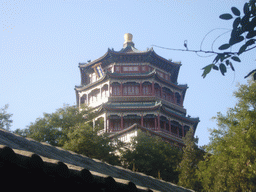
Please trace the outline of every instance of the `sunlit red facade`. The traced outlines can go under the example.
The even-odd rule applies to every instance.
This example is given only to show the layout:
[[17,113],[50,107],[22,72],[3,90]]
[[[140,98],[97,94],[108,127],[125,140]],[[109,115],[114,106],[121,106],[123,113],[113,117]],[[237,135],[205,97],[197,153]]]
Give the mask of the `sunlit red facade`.
[[81,85],[75,87],[77,101],[77,105],[85,104],[98,110],[99,118],[104,118],[104,127],[103,132],[116,135],[126,133],[126,130],[131,130],[132,125],[137,124],[136,129],[141,128],[162,137],[175,145],[182,146],[184,145],[181,138],[185,136],[187,131],[193,127],[195,131],[200,118],[192,118],[186,115],[186,110],[183,105],[187,88],[187,85],[178,84],[177,79],[181,64],[170,61],[156,54],[152,48],[145,51],[140,51],[135,48],[133,43],[131,34],[126,34],[123,48],[119,51],[115,51],[110,49],[101,57],[93,61],[86,63],[80,63],[79,66],[81,74]]

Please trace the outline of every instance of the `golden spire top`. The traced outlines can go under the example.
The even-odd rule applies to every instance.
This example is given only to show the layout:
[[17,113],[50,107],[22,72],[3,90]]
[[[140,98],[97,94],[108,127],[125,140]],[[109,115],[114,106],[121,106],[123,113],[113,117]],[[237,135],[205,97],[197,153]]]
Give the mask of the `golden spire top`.
[[133,36],[131,33],[126,33],[124,36],[124,41],[125,39],[123,46],[123,48],[130,47],[134,47],[134,44],[132,40]]
[[130,33],[125,33],[124,38],[125,42],[124,43],[128,42],[132,42],[133,35]]

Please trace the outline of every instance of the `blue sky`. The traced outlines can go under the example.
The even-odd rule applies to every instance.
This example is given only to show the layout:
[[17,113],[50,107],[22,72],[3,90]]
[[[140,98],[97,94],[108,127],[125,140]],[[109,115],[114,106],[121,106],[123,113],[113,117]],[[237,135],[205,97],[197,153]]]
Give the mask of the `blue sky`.
[[[73,0],[0,0],[0,20],[1,24],[0,37],[0,107],[9,104],[8,112],[13,114],[13,125],[11,129],[24,128],[45,112],[50,113],[63,106],[64,103],[72,105],[76,103],[74,86],[80,84],[80,74],[77,63],[96,59],[104,54],[108,48],[121,49],[124,41],[123,37],[125,33],[132,33],[135,47],[140,50],[145,50],[154,44],[165,47],[174,48],[183,48],[183,41],[187,40],[189,49],[199,49],[201,41],[210,30],[217,28],[232,29],[232,22],[219,19],[220,14],[229,12],[233,5],[241,10],[246,0],[130,0]],[[216,127],[216,122],[210,119],[219,112],[225,113],[229,107],[233,107],[237,101],[232,95],[238,83],[246,83],[243,77],[255,66],[255,51],[246,53],[240,57],[243,63],[234,63],[236,73],[229,70],[226,76],[222,76],[219,72],[212,72],[204,80],[201,76],[202,72],[201,68],[211,63],[214,57],[200,57],[193,53],[172,51],[162,49],[154,47],[155,52],[162,57],[182,62],[178,80],[179,84],[188,84],[189,88],[187,91],[184,105],[187,110],[187,114],[193,117],[201,117],[196,133],[199,138],[199,145],[206,145],[209,141],[209,133],[207,129]],[[226,30],[220,29],[210,34],[203,45],[203,49],[209,50],[214,39]],[[214,45],[215,50],[226,41],[228,35],[218,39]]]

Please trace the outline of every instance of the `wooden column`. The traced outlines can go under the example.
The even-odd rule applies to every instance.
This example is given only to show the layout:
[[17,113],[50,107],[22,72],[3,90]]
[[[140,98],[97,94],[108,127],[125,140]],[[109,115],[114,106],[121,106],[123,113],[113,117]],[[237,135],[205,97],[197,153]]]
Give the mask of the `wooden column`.
[[182,137],[184,137],[184,125],[182,123]]
[[160,115],[158,113],[158,131],[160,131]]
[[81,98],[77,92],[76,93],[76,98],[79,109],[80,108]]
[[109,132],[111,132],[113,128],[113,123],[112,119],[109,119]]
[[152,82],[152,96],[155,96],[155,93],[154,82]]
[[180,103],[183,108],[183,96],[181,94]]
[[175,100],[175,94],[176,93],[172,92],[172,102],[175,103],[176,103]]
[[88,107],[89,103],[89,94],[86,94],[86,104]]
[[105,112],[103,119],[104,117],[104,132],[107,132],[107,128],[106,130],[107,124],[107,117]]
[[107,120],[106,125],[106,132],[109,132],[109,127],[110,127],[109,123],[110,121],[108,117],[105,119]]
[[140,97],[141,96],[143,95],[142,90],[142,82],[140,82],[139,93]]
[[163,96],[162,85],[160,88],[160,96],[162,99]]
[[124,125],[123,120],[123,114],[121,114],[121,121],[120,126],[121,124],[121,129],[122,131],[124,127],[122,126]]
[[140,65],[139,67],[138,65],[139,73],[142,73],[142,66]]
[[[110,85],[109,83],[109,96],[112,96],[113,92],[113,88],[112,84]],[[88,95],[88,100],[89,98],[89,93]]]
[[120,95],[123,96],[123,85],[121,81],[120,90]]

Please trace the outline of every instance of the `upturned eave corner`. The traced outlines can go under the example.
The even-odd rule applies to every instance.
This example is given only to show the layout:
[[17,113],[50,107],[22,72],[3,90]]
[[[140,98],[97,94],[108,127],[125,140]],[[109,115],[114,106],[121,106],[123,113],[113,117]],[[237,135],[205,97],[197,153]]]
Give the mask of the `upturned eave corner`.
[[199,122],[199,118],[193,118],[187,116],[187,112],[183,105],[184,103],[186,92],[188,88],[188,84],[179,84],[177,83],[181,63],[168,60],[156,54],[153,48],[148,49],[145,51],[140,51],[135,48],[135,44],[133,43],[131,34],[126,34],[124,43],[122,49],[118,51],[108,48],[106,53],[102,56],[94,60],[87,63],[79,63],[81,78],[81,86],[75,86],[77,101],[78,105],[85,104],[97,110],[99,114],[98,118],[103,118],[104,124],[104,133],[111,135],[117,133],[123,133],[133,126],[133,123],[142,128],[148,129],[162,137],[173,137],[172,141],[179,140],[186,135],[187,131],[191,128],[196,129]]

